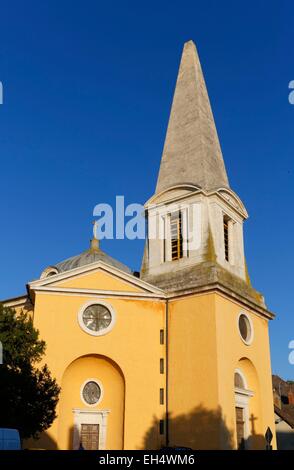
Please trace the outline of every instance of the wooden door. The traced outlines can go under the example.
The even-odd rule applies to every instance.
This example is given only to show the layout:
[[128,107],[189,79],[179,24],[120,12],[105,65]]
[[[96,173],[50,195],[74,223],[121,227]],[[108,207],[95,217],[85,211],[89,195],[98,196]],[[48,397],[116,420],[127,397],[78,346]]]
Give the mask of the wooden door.
[[244,449],[245,439],[245,430],[244,409],[241,407],[237,407],[235,408],[236,412],[236,422],[237,442],[237,448],[240,449]]
[[98,450],[99,448],[99,425],[97,424],[81,424],[81,436],[80,443],[81,447],[85,450]]

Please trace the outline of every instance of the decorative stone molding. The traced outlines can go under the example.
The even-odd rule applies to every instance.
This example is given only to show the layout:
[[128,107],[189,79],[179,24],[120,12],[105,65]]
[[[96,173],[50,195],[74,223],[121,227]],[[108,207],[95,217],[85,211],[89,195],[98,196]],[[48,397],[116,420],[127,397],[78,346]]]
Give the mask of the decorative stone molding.
[[99,424],[99,450],[106,450],[107,419],[110,410],[95,410],[73,409],[74,419],[73,444],[73,450],[78,450],[80,446],[81,430],[81,424]]

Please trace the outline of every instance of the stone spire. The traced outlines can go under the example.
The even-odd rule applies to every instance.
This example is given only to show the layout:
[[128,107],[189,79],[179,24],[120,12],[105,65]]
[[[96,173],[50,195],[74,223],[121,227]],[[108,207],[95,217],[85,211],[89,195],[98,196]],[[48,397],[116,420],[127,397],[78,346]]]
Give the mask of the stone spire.
[[214,121],[198,55],[194,43],[189,40],[184,46],[181,62],[176,85],[167,132],[163,152],[157,184],[156,194],[172,186],[190,183],[201,187],[206,190],[217,189],[221,187],[229,187],[229,184]]

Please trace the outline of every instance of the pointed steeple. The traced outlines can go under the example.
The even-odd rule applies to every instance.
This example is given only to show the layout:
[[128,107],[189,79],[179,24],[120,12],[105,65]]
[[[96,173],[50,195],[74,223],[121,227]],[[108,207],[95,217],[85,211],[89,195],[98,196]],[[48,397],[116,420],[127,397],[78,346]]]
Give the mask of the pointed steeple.
[[189,40],[184,46],[181,62],[176,85],[167,132],[163,152],[157,184],[156,194],[170,187],[181,184],[194,184],[206,190],[217,189],[221,187],[229,187],[229,184],[211,108],[207,91],[198,55],[194,43]]

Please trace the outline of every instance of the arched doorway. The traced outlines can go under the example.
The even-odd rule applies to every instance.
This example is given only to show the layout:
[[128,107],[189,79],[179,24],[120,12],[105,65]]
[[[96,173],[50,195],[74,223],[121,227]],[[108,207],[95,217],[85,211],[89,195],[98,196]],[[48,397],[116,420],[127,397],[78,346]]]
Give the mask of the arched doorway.
[[58,445],[59,449],[72,449],[76,450],[80,448],[91,450],[105,449],[110,450],[116,449],[121,450],[123,445],[124,400],[125,390],[124,377],[118,365],[108,358],[100,355],[88,355],[77,358],[68,366],[63,375],[61,389],[61,394],[59,410]]
[[[260,387],[258,375],[255,367],[252,361],[246,357],[242,357],[236,365],[234,382],[236,421],[236,436],[237,446],[252,450],[263,449],[265,448],[264,432],[262,407],[262,403],[260,393]],[[243,420],[244,441],[240,442],[242,438],[241,433],[241,423]],[[237,411],[237,407],[243,409]]]
[[236,424],[236,430],[237,448],[243,450],[247,448],[247,444],[246,444],[250,434],[249,425],[249,399],[253,396],[253,392],[248,389],[247,381],[244,374],[240,369],[236,369],[234,375],[235,404]]

